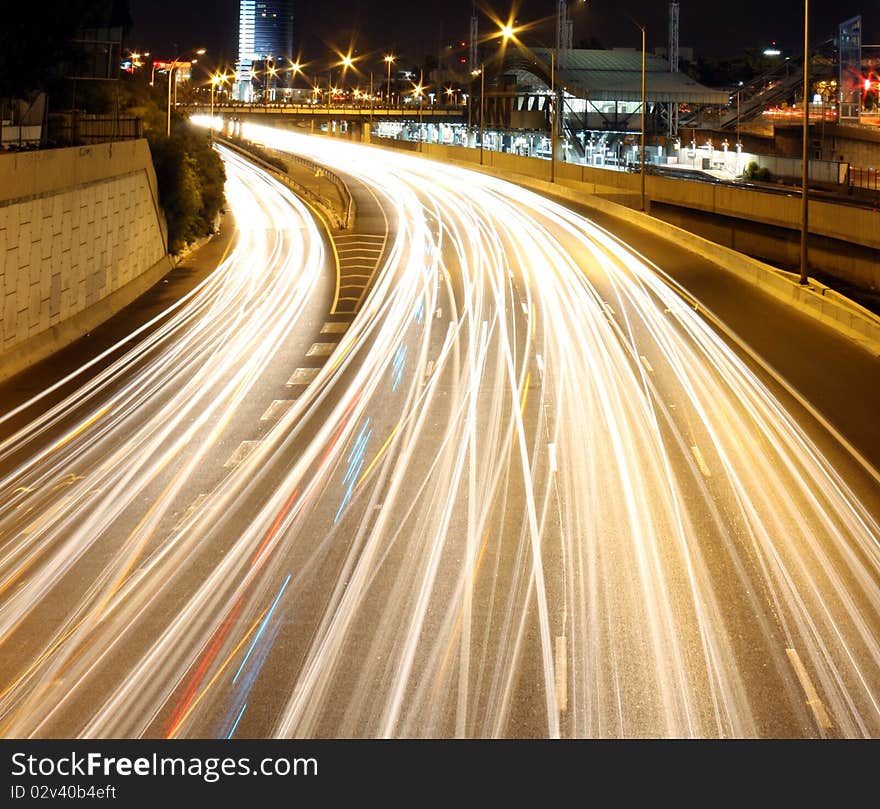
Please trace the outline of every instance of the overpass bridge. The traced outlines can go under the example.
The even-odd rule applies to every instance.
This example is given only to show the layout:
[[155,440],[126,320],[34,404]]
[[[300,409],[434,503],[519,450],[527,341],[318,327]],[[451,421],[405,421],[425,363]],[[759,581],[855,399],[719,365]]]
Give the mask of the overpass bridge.
[[[351,104],[318,105],[285,103],[276,102],[267,104],[227,103],[213,105],[213,115],[234,119],[250,119],[272,121],[287,120],[336,121],[342,120],[368,122],[373,120],[396,121],[404,123],[461,123],[467,120],[467,105],[386,106]],[[192,114],[211,114],[212,108],[209,104],[197,103],[178,108]]]

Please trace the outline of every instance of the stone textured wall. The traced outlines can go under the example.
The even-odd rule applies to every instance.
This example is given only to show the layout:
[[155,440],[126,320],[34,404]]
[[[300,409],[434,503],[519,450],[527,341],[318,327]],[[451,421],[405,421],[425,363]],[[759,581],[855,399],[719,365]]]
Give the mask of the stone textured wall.
[[[131,142],[0,156],[0,361],[13,352],[28,353],[36,339],[41,346],[32,360],[38,359],[96,325],[104,317],[83,316],[111,297],[125,305],[134,297],[119,294],[123,289],[140,290],[139,279],[166,258],[165,226],[158,205],[155,177],[146,141]],[[80,319],[83,329],[58,328]]]

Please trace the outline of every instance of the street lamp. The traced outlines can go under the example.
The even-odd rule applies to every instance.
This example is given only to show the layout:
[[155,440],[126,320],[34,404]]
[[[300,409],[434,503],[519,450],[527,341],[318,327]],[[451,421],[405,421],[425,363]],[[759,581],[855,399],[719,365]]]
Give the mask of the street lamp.
[[211,139],[213,139],[214,123],[214,97],[216,88],[227,81],[227,74],[218,74],[216,73],[211,75],[211,119],[209,131]]
[[483,152],[484,146],[484,104],[485,82],[485,64],[481,64],[477,70],[472,71],[472,76],[480,75],[481,80],[480,103],[480,165],[484,164],[484,156]]
[[[483,61],[478,68],[472,71],[471,75],[475,77],[479,75],[481,80],[480,84],[481,88],[480,93],[480,165],[484,164],[485,111],[485,61]],[[517,29],[511,24],[502,25],[496,36],[500,36],[504,44],[514,37]],[[470,113],[470,98],[469,100],[469,115]]]
[[424,95],[423,74],[424,73],[420,72],[419,84],[413,88],[413,95],[418,101],[418,115],[419,149],[420,153],[423,149],[422,144],[423,137],[422,139],[422,96]]
[[803,78],[803,92],[804,104],[802,134],[802,190],[801,215],[800,268],[799,284],[808,285],[808,205],[809,195],[808,190],[809,168],[808,142],[809,124],[809,0],[804,0],[804,55]]
[[[170,125],[171,113],[172,81],[175,70],[182,60],[178,55],[172,62],[169,68],[168,77],[167,113],[166,120],[166,136],[170,137],[171,123]],[[198,57],[206,53],[206,48],[200,48],[194,52]],[[175,93],[175,102],[176,100],[176,91]]]
[[641,132],[640,155],[641,200],[640,211],[646,212],[646,181],[645,152],[646,128],[646,26],[643,24],[639,26],[641,31],[641,44],[642,48],[641,61]]
[[383,57],[387,65],[387,103],[389,109],[391,105],[391,66],[396,57],[390,54]]

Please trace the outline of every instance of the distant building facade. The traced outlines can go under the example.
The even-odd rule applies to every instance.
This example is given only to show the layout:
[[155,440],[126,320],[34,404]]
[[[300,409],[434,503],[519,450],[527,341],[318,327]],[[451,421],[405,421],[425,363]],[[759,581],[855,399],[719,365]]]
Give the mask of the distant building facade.
[[272,99],[278,90],[289,86],[289,73],[287,69],[293,58],[294,21],[293,14],[293,0],[240,0],[239,51],[236,73],[235,95],[238,100],[251,101],[258,94],[268,94]]

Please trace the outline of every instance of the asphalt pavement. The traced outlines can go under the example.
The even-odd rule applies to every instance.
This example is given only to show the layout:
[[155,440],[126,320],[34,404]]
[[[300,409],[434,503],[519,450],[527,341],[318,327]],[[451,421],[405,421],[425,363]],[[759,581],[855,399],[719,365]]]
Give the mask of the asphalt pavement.
[[[822,420],[846,419],[815,367],[798,357],[824,350],[855,377],[873,368],[811,321],[801,322],[680,250],[592,220],[515,186],[467,171],[356,145],[249,126],[247,137],[304,155],[352,177],[380,208],[388,229],[357,311],[328,315],[336,294],[325,237],[306,209],[269,178],[230,156],[229,200],[239,234],[227,257],[188,303],[86,385],[0,443],[0,564],[1,732],[7,736],[318,737],[856,737],[880,735],[880,485]],[[873,451],[869,429],[848,433],[867,459]],[[785,330],[800,336],[799,349],[772,352]],[[687,287],[682,296],[663,272]]]

